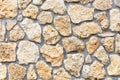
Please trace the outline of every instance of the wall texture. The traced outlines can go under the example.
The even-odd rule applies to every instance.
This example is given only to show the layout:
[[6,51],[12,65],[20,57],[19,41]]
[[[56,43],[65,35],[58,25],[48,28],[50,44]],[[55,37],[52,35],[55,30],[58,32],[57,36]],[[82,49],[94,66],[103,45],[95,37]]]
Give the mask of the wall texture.
[[120,80],[120,33],[119,35],[120,29],[120,0],[0,0],[0,80]]

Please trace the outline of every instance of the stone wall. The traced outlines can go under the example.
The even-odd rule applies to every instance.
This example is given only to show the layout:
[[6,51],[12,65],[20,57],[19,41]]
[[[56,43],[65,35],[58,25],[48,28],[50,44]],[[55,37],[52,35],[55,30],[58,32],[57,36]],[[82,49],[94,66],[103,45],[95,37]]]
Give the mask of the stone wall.
[[120,0],[0,0],[0,80],[120,80],[120,34],[119,35],[120,29]]

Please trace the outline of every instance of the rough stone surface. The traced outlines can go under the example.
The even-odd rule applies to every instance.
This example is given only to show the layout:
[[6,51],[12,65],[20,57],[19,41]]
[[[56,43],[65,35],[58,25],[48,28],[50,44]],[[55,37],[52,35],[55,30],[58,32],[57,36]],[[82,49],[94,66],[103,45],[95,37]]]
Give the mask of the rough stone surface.
[[20,42],[18,46],[17,55],[17,59],[18,57],[19,64],[26,64],[33,63],[37,62],[37,61],[39,57],[39,51],[37,45],[35,43],[25,40],[24,40]]
[[36,76],[35,70],[33,65],[30,65],[29,69],[28,67],[27,76],[27,80],[36,80],[37,78],[37,74]]
[[[60,14],[65,14],[66,12],[66,7],[63,0],[46,0],[41,7],[42,10],[51,10],[55,13]],[[58,4],[59,4],[59,5],[58,6]]]
[[12,63],[10,64],[9,64],[8,68],[9,76],[9,80],[23,80],[23,79],[25,76],[26,72],[26,68],[18,64]]
[[24,38],[25,34],[21,28],[17,25],[9,32],[9,37],[10,41],[16,41],[20,40]]
[[32,41],[39,42],[40,44],[41,40],[41,28],[39,24],[37,22],[35,23],[30,19],[29,18],[25,18],[20,24],[21,26],[24,30],[24,31],[27,35],[28,39]]
[[84,21],[91,20],[93,19],[93,15],[94,9],[92,8],[85,7],[81,5],[70,5],[68,9],[68,13],[70,17],[72,22],[75,23],[79,23]]
[[106,12],[102,12],[95,14],[94,18],[95,16],[96,20],[96,21],[100,23],[102,29],[104,30],[108,29],[109,25],[109,22]]
[[42,35],[43,35],[45,43],[48,44],[56,44],[60,39],[60,37],[56,29],[55,29],[50,25],[48,25],[44,27]]
[[37,5],[41,5],[42,4],[44,0],[33,0],[33,4]]
[[77,51],[78,52],[82,52],[84,50],[85,46],[84,42],[76,37],[72,36],[73,37],[67,37],[62,39],[62,42],[65,49],[67,53]]
[[94,8],[100,10],[107,10],[111,8],[112,6],[112,0],[95,0],[93,3]]
[[72,33],[71,29],[71,25],[70,20],[68,16],[58,16],[54,19],[54,23],[55,27],[62,36],[68,36]]
[[86,4],[93,1],[94,0],[64,0],[67,2],[80,2],[82,4]]
[[93,22],[85,22],[83,23],[79,26],[74,27],[73,30],[74,35],[79,37],[82,38],[86,38],[93,34],[101,33],[102,31],[100,27],[97,23]]
[[120,53],[120,34],[117,34],[116,37],[115,42],[116,40],[115,44],[116,46],[115,47],[115,51],[116,53]]
[[92,63],[93,60],[92,59],[90,55],[87,55],[85,59],[85,63]]
[[99,34],[98,35],[98,36],[103,37],[111,37],[115,35],[113,32],[104,32]]
[[96,50],[99,45],[99,42],[97,37],[93,36],[88,40],[90,41],[86,42],[86,47],[89,54],[91,54]]
[[113,52],[114,50],[114,37],[106,37],[102,39],[101,42],[105,48],[108,52]]
[[17,16],[18,7],[17,4],[17,0],[0,0],[0,18],[15,18],[13,17]]
[[6,65],[5,65],[1,63],[0,64],[0,80],[6,80],[7,76],[7,69]]
[[0,22],[0,41],[4,41],[6,32],[5,21],[4,23],[1,19]]
[[105,65],[107,65],[109,63],[109,59],[107,54],[103,46],[100,46],[95,52],[94,56],[99,60]]
[[22,14],[24,15],[22,16],[29,17],[35,19],[37,17],[38,13],[38,7],[32,4],[30,4],[27,8],[23,10]]
[[38,16],[37,18],[40,24],[44,24],[51,23],[53,19],[52,13],[47,11],[42,11]]
[[31,1],[32,0],[18,0],[18,5],[20,9],[22,9],[26,8]]
[[116,8],[111,10],[110,11],[110,29],[113,31],[120,31],[120,13],[119,15],[120,11],[118,8]]
[[18,21],[14,19],[14,20],[12,19],[8,19],[6,22],[6,29],[9,31],[14,27],[17,22]]
[[53,80],[71,80],[71,76],[67,73],[69,72],[66,72],[64,68],[58,68],[60,69],[53,70]]
[[51,63],[52,66],[60,66],[62,63],[64,55],[63,54],[64,50],[63,52],[63,47],[61,45],[57,44],[55,46],[49,45],[44,44],[40,49],[40,51],[45,59],[46,59],[46,61]]
[[74,77],[79,77],[80,76],[80,72],[84,62],[84,55],[81,53],[78,53],[74,54],[67,54],[67,59],[64,60],[65,69],[72,75],[76,76]]
[[39,63],[38,61],[36,65],[37,71],[37,72],[39,76],[40,77],[44,80],[49,80],[51,77],[51,71],[52,73],[51,69],[52,71],[51,67],[48,66],[45,62],[41,61],[39,61]]
[[120,0],[114,0],[115,5],[119,7],[120,7]]
[[0,62],[9,62],[17,60],[16,59],[16,43],[10,42],[6,43],[4,42],[0,42]]
[[120,56],[115,54],[111,54],[113,55],[110,55],[110,59],[111,63],[107,68],[108,74],[114,76],[115,76],[119,75],[120,77],[120,62],[119,64],[120,60]]

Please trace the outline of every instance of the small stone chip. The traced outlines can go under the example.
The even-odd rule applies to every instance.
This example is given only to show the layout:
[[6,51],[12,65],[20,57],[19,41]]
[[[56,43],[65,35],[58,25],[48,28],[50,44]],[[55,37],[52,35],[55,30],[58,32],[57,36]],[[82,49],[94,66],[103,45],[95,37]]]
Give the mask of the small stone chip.
[[58,68],[60,69],[53,70],[53,80],[71,80],[71,76],[67,73],[69,72],[66,72],[64,68]]
[[44,0],[33,0],[33,4],[37,5],[41,5],[42,4]]
[[114,8],[116,9],[111,9],[110,12],[110,29],[113,31],[120,31],[120,12],[119,8]]
[[55,27],[62,36],[68,36],[72,33],[71,29],[71,25],[70,20],[68,16],[58,16],[54,19],[54,23]]
[[114,0],[115,5],[119,7],[120,7],[120,0]]
[[47,11],[43,11],[38,15],[37,19],[41,25],[42,24],[52,23],[53,17],[51,12]]
[[87,55],[85,59],[85,63],[92,63],[93,60],[92,59],[90,55]]
[[64,60],[65,69],[72,75],[76,76],[74,77],[79,77],[80,76],[80,72],[84,62],[84,55],[82,53],[79,53],[75,54],[67,54],[67,59]]
[[41,40],[41,28],[39,24],[40,23],[34,23],[32,19],[26,18],[20,23],[20,24],[24,31],[27,35],[28,39],[32,41],[39,42],[40,44]]
[[6,28],[5,23],[3,20],[0,20],[0,41],[4,41],[6,32]]
[[27,76],[27,80],[36,80],[37,78],[37,74],[35,72],[34,66],[32,65],[30,65],[29,69],[28,67]]
[[82,4],[86,4],[93,1],[94,0],[64,0],[67,2],[80,2]]
[[22,9],[26,8],[31,1],[32,0],[18,0],[18,4],[20,9]]
[[2,42],[0,42],[0,62],[9,62],[17,60],[16,59],[16,43],[10,42],[6,43]]
[[64,0],[67,2],[80,2],[80,0]]
[[9,32],[13,27],[14,27],[17,22],[17,20],[13,19],[8,19],[6,22],[6,27]]
[[9,80],[23,80],[23,79],[25,76],[26,72],[26,68],[18,64],[12,63],[10,65],[9,63],[8,70],[9,76]]
[[114,37],[106,37],[101,40],[101,41],[103,45],[108,52],[113,52],[114,50]]
[[82,52],[84,50],[85,46],[84,42],[76,37],[72,36],[73,37],[66,37],[62,39],[62,42],[65,49],[67,53],[77,51],[78,52]]
[[104,32],[97,35],[100,37],[111,37],[115,35],[115,33],[111,32]]
[[7,69],[6,65],[0,63],[0,80],[6,80],[7,76]]
[[120,56],[115,54],[111,54],[113,55],[110,55],[110,59],[111,63],[107,68],[108,74],[112,76],[120,76]]
[[21,28],[17,25],[9,32],[9,39],[12,41],[16,41],[20,40],[24,38],[25,34]]
[[42,34],[44,38],[45,43],[48,44],[56,44],[60,39],[60,37],[56,29],[55,29],[50,25],[46,25],[48,26],[45,26],[43,30],[43,34]]
[[101,33],[102,31],[100,27],[97,23],[93,22],[85,22],[83,23],[79,26],[74,27],[73,30],[74,35],[79,37],[82,38],[86,38],[93,34]]
[[78,23],[89,20],[92,20],[93,18],[94,9],[92,8],[90,8],[79,5],[75,4],[77,5],[70,5],[68,9],[68,14],[70,17],[72,22],[74,23]]
[[34,63],[37,62],[37,61],[39,57],[39,51],[37,45],[35,43],[25,40],[24,40],[20,42],[18,46],[17,55],[17,59],[18,57],[19,64],[26,64],[26,65],[30,63]]
[[95,52],[94,57],[95,57],[99,60],[105,65],[107,65],[109,61],[108,55],[107,54],[103,46],[100,46]]
[[41,7],[42,10],[51,10],[55,13],[61,14],[65,14],[66,12],[66,7],[64,3],[64,0],[45,0],[45,1]]
[[94,18],[95,17],[97,21],[98,22],[99,22],[101,26],[102,29],[104,30],[108,29],[109,25],[109,22],[106,12],[102,12],[95,14]]
[[63,54],[64,50],[63,52],[63,47],[61,45],[57,44],[53,46],[52,45],[48,45],[44,44],[40,49],[40,51],[45,59],[46,59],[46,61],[51,63],[52,66],[60,66],[62,63],[64,55]]
[[22,14],[24,15],[22,16],[28,17],[33,19],[37,19],[36,18],[38,14],[38,7],[32,4],[30,4],[30,6],[29,4],[27,8],[23,10]]
[[41,61],[39,61],[39,63],[38,61],[36,65],[37,71],[37,72],[39,76],[40,77],[44,80],[49,80],[50,79],[52,75],[51,74],[52,68],[48,66],[45,62]]
[[99,10],[107,10],[111,8],[112,6],[112,0],[95,0],[93,3],[94,8],[98,9]]
[[116,36],[115,43],[116,47],[115,45],[115,52],[119,54],[120,54],[120,34],[117,34]]
[[86,42],[86,47],[89,54],[91,54],[98,48],[99,44],[98,38],[94,36],[93,36],[88,40],[90,41]]
[[0,18],[15,18],[13,17],[17,16],[18,7],[17,4],[17,0],[0,0]]

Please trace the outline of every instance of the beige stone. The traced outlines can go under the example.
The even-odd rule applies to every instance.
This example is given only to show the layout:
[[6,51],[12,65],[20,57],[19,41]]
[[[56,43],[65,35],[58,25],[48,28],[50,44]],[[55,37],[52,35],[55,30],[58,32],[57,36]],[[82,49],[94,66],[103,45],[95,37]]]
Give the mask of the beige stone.
[[9,64],[8,68],[9,80],[23,80],[23,79],[25,76],[26,72],[26,68],[18,64],[12,63],[10,64]]
[[111,63],[107,68],[108,74],[112,76],[118,76],[116,75],[120,76],[120,56],[115,54],[111,54],[113,55],[110,55],[110,59]]
[[17,22],[17,20],[13,19],[8,19],[6,22],[6,27],[9,32],[13,27],[14,27]]
[[100,23],[102,29],[104,30],[108,29],[109,25],[109,22],[106,12],[101,12],[96,14],[94,15],[96,16],[94,16],[96,20],[96,21]]
[[115,33],[111,32],[104,32],[97,35],[100,37],[111,37],[115,35]]
[[44,27],[43,32],[42,34],[44,38],[44,42],[47,44],[56,44],[60,39],[60,37],[56,29],[55,29],[50,25],[48,25]]
[[32,65],[30,65],[27,72],[27,80],[36,80],[37,78],[37,74],[35,72],[34,66]]
[[63,47],[61,45],[57,44],[52,46],[53,45],[48,45],[44,44],[40,49],[40,51],[45,59],[46,59],[46,61],[51,63],[52,66],[60,66],[62,63],[64,55],[63,54],[64,50],[63,52]]
[[13,17],[17,16],[17,12],[18,8],[17,4],[17,0],[0,0],[0,18],[15,18]]
[[107,54],[103,46],[101,46],[95,51],[94,56],[95,57],[99,60],[105,65],[107,65],[109,63],[109,59]]
[[71,76],[67,73],[69,72],[66,72],[64,68],[58,68],[60,69],[53,70],[53,80],[71,80]]
[[65,49],[67,53],[77,51],[78,52],[82,52],[84,50],[85,46],[84,42],[76,37],[72,36],[73,37],[66,37],[62,39],[62,42]]
[[89,54],[91,54],[98,48],[99,44],[98,38],[94,36],[93,36],[88,40],[90,41],[86,42],[86,47]]
[[80,2],[82,4],[86,4],[93,1],[94,0],[64,0],[67,2]]
[[16,43],[10,42],[6,43],[4,42],[0,42],[0,62],[9,62],[17,60],[16,59]]
[[108,52],[113,52],[114,50],[114,37],[106,37],[102,39],[101,42],[105,48]]
[[63,0],[46,0],[41,7],[42,10],[51,10],[55,13],[60,14],[65,14],[66,12],[66,7]]
[[18,15],[17,17],[17,21],[21,22],[23,19],[23,15]]
[[54,23],[55,27],[62,36],[68,36],[72,33],[71,28],[71,24],[70,20],[68,16],[58,16],[54,19]]
[[83,67],[81,73],[84,78],[90,78],[90,66],[88,65],[83,65]]
[[6,65],[0,63],[0,80],[6,80],[7,76],[7,69]]
[[25,35],[22,29],[17,25],[9,32],[9,40],[12,41],[17,41],[23,39]]
[[80,2],[80,0],[64,0],[67,2]]
[[53,17],[51,12],[47,11],[43,11],[38,15],[37,19],[41,25],[42,24],[52,23]]
[[115,5],[119,7],[120,7],[120,0],[114,0]]
[[38,62],[37,62],[36,66],[39,77],[40,77],[44,80],[49,80],[51,77],[51,72],[52,68],[48,66],[45,62],[41,61],[40,61]]
[[25,40],[21,41],[20,40],[18,47],[17,53],[17,57],[19,62],[19,64],[26,64],[33,63],[37,62],[37,61],[39,57],[39,52],[38,47],[35,43]]
[[20,23],[20,24],[27,36],[29,40],[37,42],[39,42],[40,44],[41,40],[41,29],[40,25],[36,22],[35,24],[32,19],[26,18]]
[[111,8],[112,6],[112,0],[95,0],[93,3],[94,8],[98,9],[99,10],[107,10]]
[[70,5],[68,9],[68,14],[70,17],[72,22],[74,23],[78,23],[89,20],[92,20],[93,18],[94,9],[92,8],[85,7],[81,5],[76,4],[74,5]]
[[4,41],[5,39],[6,29],[5,22],[2,20],[0,20],[0,41]]
[[32,0],[18,0],[18,5],[20,9],[22,9],[26,8],[31,1]]
[[111,77],[107,77],[103,80],[112,80],[112,78]]
[[92,59],[90,55],[87,55],[85,59],[85,63],[92,63],[93,60]]
[[67,59],[64,60],[64,64],[65,68],[70,74],[76,76],[74,77],[79,77],[80,76],[80,72],[84,62],[84,55],[82,53],[78,53],[76,54],[67,54]]
[[116,9],[111,9],[110,12],[110,29],[113,31],[120,31],[120,12],[119,8],[114,8]]
[[33,0],[33,4],[37,5],[41,5],[42,4],[44,0]]
[[115,51],[116,53],[120,53],[120,34],[118,34],[116,35],[115,44]]
[[93,22],[85,22],[83,23],[79,26],[74,27],[73,30],[74,35],[79,37],[82,38],[86,38],[93,34],[101,33],[102,31],[100,27],[97,23]]
[[36,19],[37,15],[38,15],[38,11],[39,11],[37,6],[36,6],[32,4],[30,4],[30,6],[29,4],[27,8],[23,10],[22,15],[26,17],[33,18],[31,19]]

